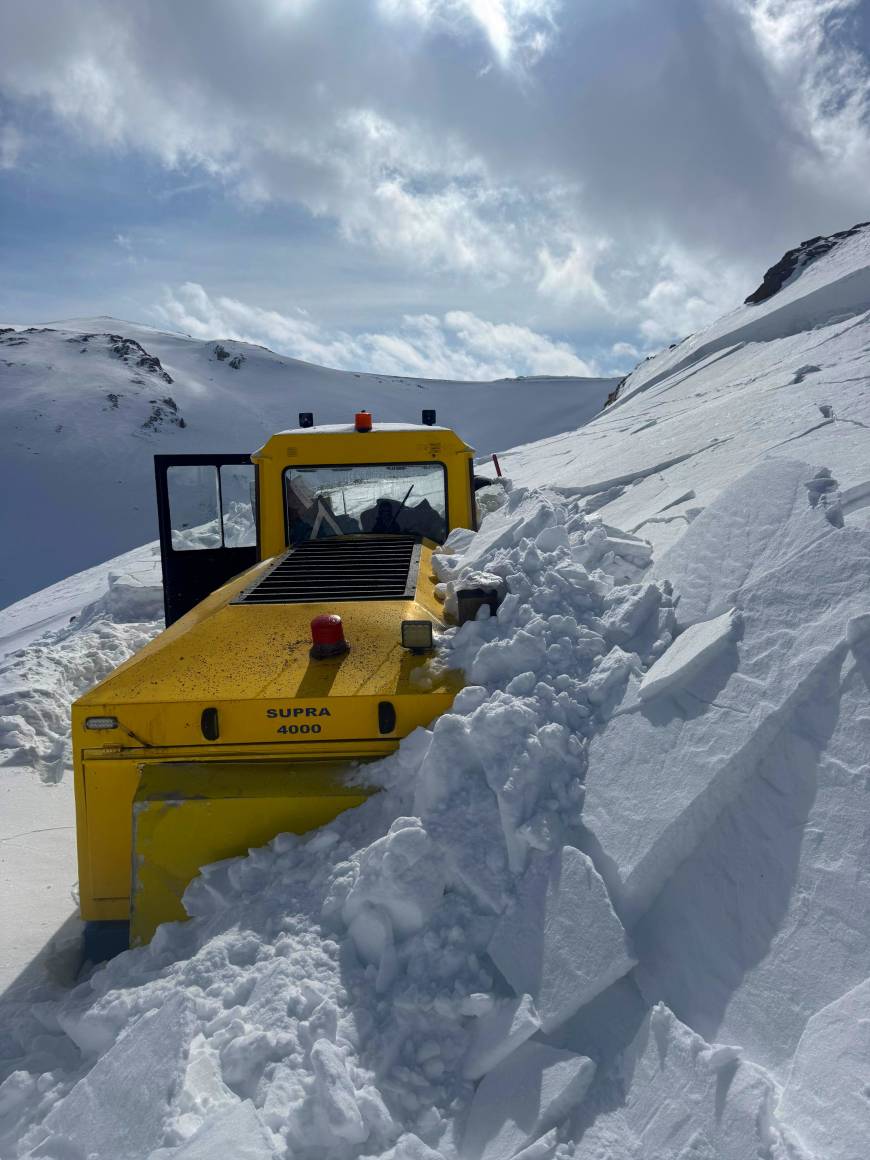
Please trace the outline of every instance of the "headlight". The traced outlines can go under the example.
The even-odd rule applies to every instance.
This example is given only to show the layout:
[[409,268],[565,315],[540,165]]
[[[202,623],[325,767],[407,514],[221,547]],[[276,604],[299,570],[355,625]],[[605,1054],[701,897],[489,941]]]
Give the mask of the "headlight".
[[102,716],[98,717],[87,717],[85,720],[85,728],[89,730],[112,730],[118,728],[118,722],[117,718],[109,716]]

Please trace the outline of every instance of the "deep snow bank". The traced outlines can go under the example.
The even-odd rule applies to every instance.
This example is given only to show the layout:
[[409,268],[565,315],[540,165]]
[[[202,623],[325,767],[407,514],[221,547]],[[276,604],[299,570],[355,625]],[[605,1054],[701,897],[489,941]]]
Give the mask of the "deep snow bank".
[[[808,1019],[868,975],[857,874],[870,819],[825,806],[831,843],[855,835],[847,860],[835,867],[821,842],[809,841],[805,886],[791,898],[801,959],[768,939],[792,887],[793,839],[806,831],[805,797],[767,772],[782,733],[822,751],[832,735],[808,723],[802,740],[793,713],[820,689],[866,706],[865,625],[866,533],[837,525],[804,484],[817,476],[802,465],[782,464],[752,487],[760,522],[778,542],[768,567],[756,567],[757,545],[750,535],[730,580],[695,604],[728,622],[668,655],[689,600],[674,561],[672,589],[660,561],[653,579],[644,575],[648,546],[581,513],[582,500],[518,489],[481,495],[491,510],[477,536],[457,531],[437,560],[448,602],[457,583],[473,575],[507,591],[498,615],[445,633],[435,664],[461,665],[469,682],[450,713],[407,739],[395,755],[364,770],[385,791],[313,836],[282,836],[250,856],[207,868],[185,896],[192,921],[161,928],[150,947],[127,953],[97,972],[61,1003],[18,1011],[6,1032],[20,1054],[0,1091],[0,1142],[11,1156],[188,1158],[210,1155],[337,1157],[387,1156],[397,1160],[709,1156],[731,1160],[808,1156],[818,1140],[837,1139],[841,1114],[853,1139],[864,1127],[860,1100],[821,1104],[812,1093],[813,1044],[839,1052],[845,1020],[836,1008],[811,1020],[781,1107],[789,1129],[777,1115],[778,1082],[757,1064],[789,1058]],[[629,933],[617,843],[601,824],[604,791],[625,809],[635,841],[647,843],[652,884],[637,893],[642,919]],[[716,734],[724,755],[682,741],[705,715],[727,711],[735,677],[757,692],[740,725]],[[720,534],[737,554],[735,525],[749,482],[693,526],[698,543]],[[860,730],[831,757],[844,789],[866,775],[870,746]],[[782,977],[790,997],[806,991],[783,1034],[775,1019],[753,1032],[751,1012],[774,1001]],[[710,1046],[697,1032],[719,1037],[723,994],[744,1015],[742,1049]],[[734,969],[748,945],[765,965],[744,991]],[[840,957],[830,956],[832,903],[851,923]],[[664,664],[668,678],[652,697],[632,701],[638,686]],[[745,877],[780,860],[772,892]],[[606,747],[641,723],[643,738],[606,756]],[[838,662],[852,673],[842,684],[831,675]],[[740,801],[755,792],[751,821]],[[661,993],[674,1011],[650,1005]]]
[[[0,629],[8,624],[10,640],[28,640],[35,623],[67,623],[4,655],[0,652],[0,766],[22,766],[35,769],[45,781],[58,781],[69,762],[69,709],[72,702],[150,640],[162,628],[163,598],[157,546],[151,545],[112,562],[116,567],[100,566],[49,589],[43,606],[35,610],[32,601],[23,601],[0,615]],[[82,607],[84,600],[99,590],[100,594]]]

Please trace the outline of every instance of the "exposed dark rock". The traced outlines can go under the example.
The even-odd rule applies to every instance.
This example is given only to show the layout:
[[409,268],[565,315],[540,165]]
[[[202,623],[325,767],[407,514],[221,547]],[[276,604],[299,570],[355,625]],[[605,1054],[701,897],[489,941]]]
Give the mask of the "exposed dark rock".
[[624,376],[617,384],[615,388],[609,393],[603,405],[602,410],[611,405],[619,396],[620,391],[629,376]]
[[158,357],[144,354],[136,361],[136,366],[159,376],[166,384],[170,384],[174,381],[169,374],[162,367]]
[[185,420],[179,413],[177,404],[171,396],[162,398],[149,400],[151,407],[151,411],[148,417],[142,425],[144,429],[154,430],[167,425],[173,425],[184,429],[187,425]]
[[233,355],[226,347],[219,343],[214,346],[214,356],[219,361],[228,361],[228,365],[233,369],[239,369],[245,360],[244,355],[240,354]]
[[798,273],[821,256],[829,252],[840,242],[855,235],[870,224],[870,222],[861,222],[849,229],[827,236],[817,236],[803,242],[797,247],[786,252],[781,259],[767,270],[759,287],[744,300],[744,304],[758,304],[770,298]]
[[110,405],[110,409],[118,409],[120,397],[117,393],[109,392],[105,396]]
[[107,334],[106,338],[110,346],[111,353],[121,360],[133,365],[159,377],[168,384],[172,383],[173,379],[162,367],[159,358],[150,355],[137,341],[115,334]]

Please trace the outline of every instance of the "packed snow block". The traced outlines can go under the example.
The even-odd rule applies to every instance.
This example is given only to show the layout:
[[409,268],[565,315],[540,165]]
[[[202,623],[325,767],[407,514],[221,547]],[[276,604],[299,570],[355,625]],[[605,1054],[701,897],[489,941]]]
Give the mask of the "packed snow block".
[[473,1028],[471,1042],[462,1073],[469,1079],[478,1079],[496,1066],[540,1028],[541,1022],[531,997],[525,994],[517,998],[503,1001],[478,1017]]
[[459,1153],[460,1160],[509,1160],[561,1122],[584,1097],[595,1072],[595,1064],[586,1057],[540,1044],[527,1042],[485,1076],[478,1087],[471,1105]]
[[589,675],[585,683],[586,696],[592,705],[601,705],[618,690],[619,686],[628,680],[630,673],[640,671],[640,659],[635,653],[628,653],[615,644]]
[[129,573],[110,573],[108,577],[108,590],[100,602],[102,607],[111,614],[114,620],[122,623],[126,622],[149,621],[159,619],[164,615],[162,584],[151,584],[137,575]]
[[736,637],[742,624],[742,619],[737,611],[732,609],[711,620],[697,622],[686,629],[644,675],[640,683],[639,694],[641,700],[649,700],[662,693],[688,686],[695,676],[716,659]]
[[643,626],[648,619],[658,608],[661,601],[661,590],[654,584],[646,584],[626,585],[616,589],[605,601],[605,610],[601,616],[607,639],[613,644],[626,645]]
[[246,1100],[230,1108],[224,1109],[205,1121],[201,1128],[181,1148],[157,1152],[148,1160],[216,1160],[220,1157],[230,1157],[234,1160],[271,1160],[278,1155],[270,1134],[250,1100]]
[[439,852],[431,837],[418,818],[402,817],[393,822],[388,833],[373,843],[356,856],[357,877],[344,902],[343,918],[349,924],[366,905],[382,907],[390,917],[395,931],[400,938],[422,928],[440,901],[444,888],[444,872]]
[[865,529],[848,527],[807,541],[791,557],[743,587],[737,595],[743,618],[743,636],[738,645],[732,641],[684,687],[612,717],[590,745],[583,820],[590,833],[597,861],[622,920],[630,926],[648,907],[676,868],[693,850],[727,803],[731,802],[798,705],[823,681],[826,664],[846,653],[847,623],[866,608],[866,577],[870,571],[870,535]]
[[556,857],[534,852],[518,886],[515,904],[501,916],[487,949],[491,959],[518,995],[530,994],[534,999],[543,1031],[550,1032],[633,967],[635,961],[628,948],[625,932],[611,905],[604,883],[585,854],[566,845]]
[[791,553],[813,539],[827,536],[833,531],[829,523],[810,510],[804,481],[812,474],[812,468],[801,460],[773,459],[762,462],[722,491],[689,526],[678,542],[655,562],[651,579],[670,579],[679,595],[677,611],[680,624],[686,626],[716,616],[735,603],[735,594],[745,585],[788,558]]
[[429,1147],[416,1135],[412,1133],[404,1133],[389,1150],[381,1154],[379,1160],[444,1160],[443,1154]]
[[320,1039],[312,1046],[311,1061],[315,1082],[314,1087],[319,1130],[324,1141],[340,1140],[353,1144],[362,1143],[370,1133],[361,1113],[354,1086],[348,1073],[343,1054],[335,1044],[326,1039]]
[[870,978],[813,1016],[808,1022],[797,1048],[789,1077],[778,1108],[779,1117],[814,1155],[829,1160],[863,1160],[870,1152]]
[[595,1145],[606,1139],[633,1145],[626,1154],[670,1160],[692,1157],[714,1160],[753,1160],[769,1155],[775,1136],[771,1124],[772,1084],[761,1070],[740,1060],[739,1049],[710,1045],[680,1022],[663,1004],[652,1009],[626,1052],[622,1069],[625,1092],[623,1107],[599,1117],[593,1131],[583,1136],[575,1152],[575,1160],[597,1160],[602,1154]]
[[161,1007],[145,1013],[118,1040],[45,1118],[44,1127],[51,1136],[65,1138],[91,1160],[139,1160],[158,1147],[173,1098],[183,1078],[185,1063],[195,1024],[194,1004],[186,995],[177,994]]
[[[441,854],[449,883],[469,892],[483,908],[494,914],[500,913],[506,903],[507,854],[496,798],[486,782],[485,772],[469,739],[469,720],[456,714],[446,714],[437,721],[433,729],[432,742],[415,788],[413,809],[423,820],[426,830]],[[464,689],[456,700],[466,704],[476,690]],[[486,697],[485,690],[479,690],[482,698]]]

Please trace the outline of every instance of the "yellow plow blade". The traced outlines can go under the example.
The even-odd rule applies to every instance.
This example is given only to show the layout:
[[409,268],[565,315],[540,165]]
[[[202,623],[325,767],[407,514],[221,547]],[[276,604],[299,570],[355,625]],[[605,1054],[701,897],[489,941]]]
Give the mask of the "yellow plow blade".
[[130,941],[133,946],[148,943],[160,923],[187,918],[180,898],[201,867],[226,858],[243,855],[283,832],[303,833],[328,823],[340,813],[363,802],[373,790],[348,783],[348,761],[274,762],[220,762],[174,762],[142,764],[133,806],[133,849]]

